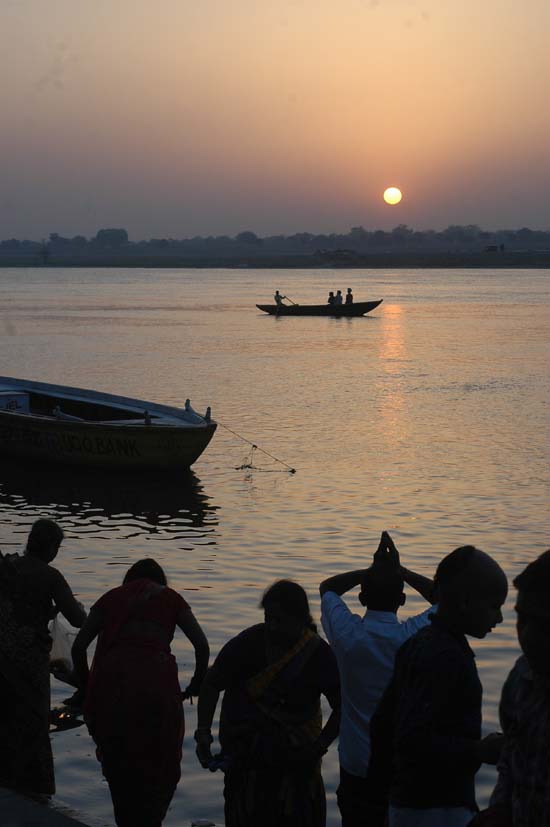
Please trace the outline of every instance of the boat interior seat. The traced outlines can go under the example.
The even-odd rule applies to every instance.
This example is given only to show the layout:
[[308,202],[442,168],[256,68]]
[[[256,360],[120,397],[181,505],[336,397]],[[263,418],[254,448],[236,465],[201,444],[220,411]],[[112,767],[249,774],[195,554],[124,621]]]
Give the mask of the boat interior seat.
[[58,404],[53,410],[52,414],[56,419],[60,419],[66,421],[84,422],[85,420],[81,417],[76,416],[63,412]]
[[143,425],[144,421],[144,417],[138,417],[134,417],[136,418],[126,419],[102,420],[97,424],[108,425]]

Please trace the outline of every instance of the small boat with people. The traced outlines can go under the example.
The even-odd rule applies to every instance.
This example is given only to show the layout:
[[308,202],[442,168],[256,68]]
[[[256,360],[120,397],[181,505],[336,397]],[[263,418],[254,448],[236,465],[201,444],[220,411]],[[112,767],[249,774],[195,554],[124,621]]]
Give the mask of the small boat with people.
[[217,425],[211,418],[210,407],[203,416],[193,410],[188,399],[182,408],[91,390],[9,377],[0,377],[0,456],[53,464],[85,466],[94,468],[132,470],[151,469],[176,470],[190,467],[203,452],[214,435]]
[[256,307],[260,310],[271,315],[280,316],[319,316],[342,317],[355,317],[364,315],[370,312],[380,305],[383,300],[381,299],[376,301],[364,302],[345,303],[338,305],[333,304],[311,305],[302,305],[294,303],[289,305],[279,303],[266,305],[257,303]]

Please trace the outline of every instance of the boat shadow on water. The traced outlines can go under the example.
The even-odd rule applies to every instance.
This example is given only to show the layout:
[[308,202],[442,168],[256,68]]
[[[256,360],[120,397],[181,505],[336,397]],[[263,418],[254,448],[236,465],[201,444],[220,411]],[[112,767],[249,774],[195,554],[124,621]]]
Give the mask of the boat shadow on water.
[[185,523],[191,530],[207,526],[211,531],[217,524],[216,508],[204,490],[201,481],[192,470],[185,470],[175,474],[145,472],[137,474],[78,471],[73,468],[49,468],[3,460],[0,469],[0,512],[13,512],[26,522],[29,517],[49,516],[55,519],[73,518],[77,524],[94,512],[103,520],[118,522],[121,517],[135,517],[153,529],[157,526],[169,526],[170,522]]

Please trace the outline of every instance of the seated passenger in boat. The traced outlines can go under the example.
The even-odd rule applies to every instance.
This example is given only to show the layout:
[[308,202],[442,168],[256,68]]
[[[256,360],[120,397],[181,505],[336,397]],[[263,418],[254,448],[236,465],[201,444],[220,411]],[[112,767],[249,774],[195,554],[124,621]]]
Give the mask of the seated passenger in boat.
[[335,304],[335,296],[333,291],[330,291],[329,294],[327,302],[331,306]]
[[341,306],[343,303],[343,298],[341,290],[337,290],[336,294],[334,298],[334,305],[337,306]]
[[353,304],[353,296],[352,289],[348,287],[345,299],[345,303],[346,305]]

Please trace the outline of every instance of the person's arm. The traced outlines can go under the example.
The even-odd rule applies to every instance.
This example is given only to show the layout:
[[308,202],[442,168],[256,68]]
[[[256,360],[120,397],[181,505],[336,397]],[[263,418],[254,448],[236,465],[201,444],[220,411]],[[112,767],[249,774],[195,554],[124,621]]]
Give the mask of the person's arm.
[[82,627],[77,635],[72,647],[71,653],[72,657],[75,677],[79,688],[85,690],[88,682],[89,670],[87,656],[87,650],[89,646],[99,633],[103,625],[103,618],[100,612],[92,609]]
[[340,695],[336,698],[326,697],[331,706],[331,712],[317,740],[320,753],[323,754],[327,751],[329,747],[338,736],[340,724],[341,712]]
[[512,742],[507,736],[513,727],[518,728],[517,713],[516,714],[517,699],[516,682],[518,678],[519,669],[517,662],[503,685],[499,709],[499,718],[504,736],[504,742],[497,766],[498,774],[497,782],[490,799],[490,807],[500,808],[511,812],[513,783],[512,764],[511,758],[513,749]]
[[83,605],[75,598],[69,585],[61,573],[56,569],[54,569],[55,573],[52,586],[52,597],[55,605],[55,609],[61,612],[61,613],[71,625],[77,628],[82,627],[86,619],[87,615]]
[[433,604],[436,602],[435,593],[435,588],[433,579],[426,577],[401,566],[400,569],[403,580],[430,603]]
[[326,579],[320,584],[319,589],[321,597],[327,592],[333,592],[340,596],[346,592],[360,585],[367,569],[357,569],[359,570],[350,571],[339,575],[335,575]]
[[183,694],[185,698],[199,695],[200,687],[208,668],[208,663],[210,651],[207,639],[200,625],[190,609],[186,607],[181,610],[177,619],[177,625],[186,636],[194,648],[195,652],[195,671],[190,683]]
[[212,724],[220,693],[222,689],[220,678],[215,663],[208,671],[203,681],[199,692],[197,714],[197,728],[194,736],[196,743],[196,755],[202,767],[206,769],[210,767],[213,757],[211,751],[211,746],[213,739],[211,732]]

